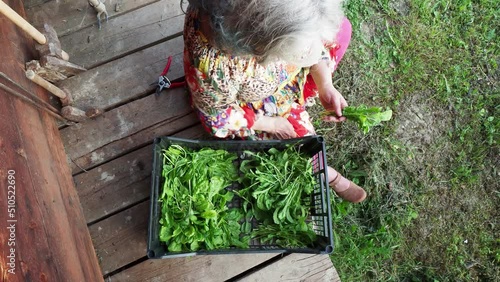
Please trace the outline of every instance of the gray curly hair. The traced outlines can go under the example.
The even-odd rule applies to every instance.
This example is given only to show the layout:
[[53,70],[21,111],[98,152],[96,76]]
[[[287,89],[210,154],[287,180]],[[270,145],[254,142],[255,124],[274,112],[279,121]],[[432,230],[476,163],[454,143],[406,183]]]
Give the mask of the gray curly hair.
[[227,50],[236,55],[250,55],[259,58],[259,62],[268,62],[274,60],[282,60],[302,66],[309,66],[315,64],[320,57],[324,42],[332,42],[339,29],[343,19],[342,0],[291,0],[287,1],[279,0],[189,0],[189,4],[194,6],[206,13],[210,16],[210,22],[216,47]]

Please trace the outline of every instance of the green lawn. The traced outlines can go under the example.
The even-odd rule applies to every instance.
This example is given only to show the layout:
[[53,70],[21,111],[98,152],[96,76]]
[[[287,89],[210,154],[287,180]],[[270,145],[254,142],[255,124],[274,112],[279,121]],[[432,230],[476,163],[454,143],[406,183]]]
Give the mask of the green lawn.
[[370,197],[362,204],[348,204],[335,197],[333,205],[336,247],[331,257],[343,281],[498,281],[500,277],[499,199],[500,167],[499,133],[500,129],[500,82],[498,35],[500,24],[500,4],[499,0],[479,1],[457,0],[393,0],[346,0],[346,12],[353,25],[353,40],[334,78],[335,85],[353,107],[362,104],[392,108],[394,114],[393,119],[365,135],[352,123],[348,122],[338,125],[316,121],[318,133],[326,136],[328,143],[329,163],[367,189]]

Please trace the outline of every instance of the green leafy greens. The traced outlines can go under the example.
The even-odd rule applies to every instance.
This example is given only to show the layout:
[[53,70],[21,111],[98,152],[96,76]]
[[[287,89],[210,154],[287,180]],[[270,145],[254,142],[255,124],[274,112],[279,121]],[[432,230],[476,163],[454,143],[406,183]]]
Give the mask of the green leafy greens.
[[[364,105],[356,106],[348,106],[342,110],[342,114],[349,120],[353,121],[357,123],[358,127],[362,129],[363,133],[368,133],[371,128],[378,125],[383,121],[389,121],[392,117],[392,110],[389,109],[385,111],[380,107],[368,107]],[[329,116],[336,115],[333,111],[324,111],[321,116]]]
[[203,249],[208,250],[233,246],[245,247],[246,245],[239,240],[240,228],[239,222],[243,215],[240,211],[233,209],[229,210],[226,205],[233,199],[234,193],[225,189],[238,179],[238,173],[232,162],[238,157],[223,150],[216,150],[205,148],[195,152],[177,145],[173,145],[163,151],[164,160],[162,173],[164,178],[163,191],[159,198],[162,204],[160,240],[166,243],[170,252]]
[[[303,156],[292,146],[282,151],[273,148],[264,152],[243,151],[245,156],[239,168],[243,176],[238,176],[238,169],[235,164],[237,156],[224,150],[217,150],[205,148],[195,151],[176,145],[172,145],[163,151],[163,189],[159,198],[162,205],[160,224],[160,241],[165,242],[170,252],[208,250],[232,247],[248,248],[252,239],[258,239],[262,243],[274,244],[284,247],[303,247],[314,244],[316,236],[311,223],[307,222],[310,216],[311,194],[317,184],[313,174],[311,159]],[[236,192],[241,208],[228,208]],[[233,192],[225,189],[236,183],[245,188]]]
[[245,188],[236,192],[246,201],[243,206],[244,210],[248,212],[248,206],[251,206],[251,213],[260,224],[251,234],[253,238],[260,238],[262,242],[273,242],[283,247],[304,246],[314,243],[315,235],[311,225],[306,223],[310,208],[310,195],[313,191],[316,183],[313,173],[311,160],[302,156],[294,147],[290,147],[283,151],[272,148],[266,152],[255,153],[250,151],[244,151],[250,158],[243,161],[240,167],[245,176],[243,182]]

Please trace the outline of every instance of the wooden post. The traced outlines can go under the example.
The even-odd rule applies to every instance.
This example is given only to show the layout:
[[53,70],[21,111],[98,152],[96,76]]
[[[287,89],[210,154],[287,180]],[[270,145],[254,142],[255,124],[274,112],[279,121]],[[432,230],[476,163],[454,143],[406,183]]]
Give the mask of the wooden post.
[[[99,265],[69,168],[55,119],[44,112],[0,89],[0,244],[0,281],[18,282],[27,281],[74,281],[79,282],[94,281],[98,282],[103,280]],[[47,101],[48,92],[27,79],[22,66],[34,54],[33,42],[21,34],[17,26],[0,13],[0,40],[1,56],[0,71],[28,91]],[[16,11],[24,17],[23,3],[19,0],[4,0]]]
[[34,39],[40,44],[46,44],[47,40],[45,36],[30,24],[23,18],[19,15],[11,8],[5,3],[1,0],[0,1],[0,13],[4,14],[4,15],[17,25],[18,27],[22,29],[26,32]]

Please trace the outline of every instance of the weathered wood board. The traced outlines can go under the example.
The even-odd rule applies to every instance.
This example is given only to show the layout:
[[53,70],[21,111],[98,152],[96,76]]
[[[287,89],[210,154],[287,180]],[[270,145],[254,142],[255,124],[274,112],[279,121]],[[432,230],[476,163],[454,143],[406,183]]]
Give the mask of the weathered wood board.
[[[150,197],[150,181],[152,169],[153,155],[153,147],[150,139],[149,145],[99,166],[89,171],[75,176],[74,180],[87,223],[94,222],[107,215],[128,207],[146,199]],[[205,134],[200,124],[174,135],[185,138],[196,139],[200,138]]]
[[[121,139],[109,143],[73,160],[69,160],[72,173],[74,174],[84,171],[81,169],[89,169],[119,156],[131,150],[151,142],[156,137],[169,135],[199,123],[199,121],[195,114],[192,112],[189,114],[170,119],[163,120],[144,129],[138,132]],[[199,129],[200,133],[205,131],[203,129]]]
[[74,180],[87,223],[95,221],[108,214],[127,207],[147,198],[150,194],[149,187],[152,163],[152,146],[147,146],[143,148],[107,163],[85,173],[80,174],[74,177]]
[[[45,23],[49,23],[54,27],[59,37],[89,26],[97,30],[97,12],[89,5],[87,0],[81,0],[77,1],[71,0],[54,0],[50,1],[40,0],[32,0],[25,3],[28,21],[36,27],[41,26]],[[159,0],[108,0],[103,2],[109,15],[109,21],[111,21],[116,17],[155,2]],[[103,20],[102,29],[107,29],[105,20]]]
[[168,73],[168,77],[172,80],[183,77],[184,75],[182,59],[183,45],[183,41],[182,37],[178,37],[153,46],[116,60],[65,80],[58,84],[61,88],[65,89],[72,94],[73,102],[73,106],[85,110],[96,108],[105,110],[125,103],[136,98],[152,92],[155,87],[152,83],[157,83],[159,76],[165,67],[168,56],[173,56],[172,64]]
[[126,14],[122,15],[111,20],[100,30],[91,26],[77,31],[66,36],[60,38],[62,47],[70,56],[73,63],[77,64],[89,69],[139,49],[182,32],[184,20],[184,15],[181,9],[178,1],[162,0]]
[[304,282],[308,281],[313,282],[341,282],[329,256],[327,255],[299,254],[291,254],[268,266],[243,278],[238,281],[245,282],[265,282],[270,281],[277,282],[282,281],[299,282]]
[[32,7],[44,4],[45,3],[52,1],[56,1],[54,0],[24,0],[23,2],[25,9],[26,10],[27,10]]
[[[1,281],[64,281],[71,277],[72,281],[103,281],[102,276],[71,176],[57,128],[53,118],[29,104],[15,97],[2,89],[0,95],[0,208],[0,257]],[[23,67],[25,62],[32,59],[34,54],[33,41],[7,18],[0,14],[0,42],[1,50],[0,71],[29,92],[46,100],[47,93],[26,78]],[[18,0],[5,0],[5,2],[22,16],[25,15],[22,2]]]
[[146,201],[90,226],[89,230],[99,259],[102,272],[105,275],[113,271],[145,256],[147,251],[147,233],[150,201]]
[[151,95],[119,107],[105,113],[101,116],[73,126],[67,127],[61,130],[61,137],[65,145],[70,164],[76,163],[84,168],[91,167],[152,141],[154,137],[171,134],[193,125],[198,122],[191,109],[188,96],[183,89],[175,89],[163,92],[160,96]]
[[275,254],[265,254],[242,254],[228,255],[196,256],[192,257],[155,260],[148,260],[129,268],[110,277],[110,281],[194,281],[215,282],[224,281],[229,279],[278,255]]

